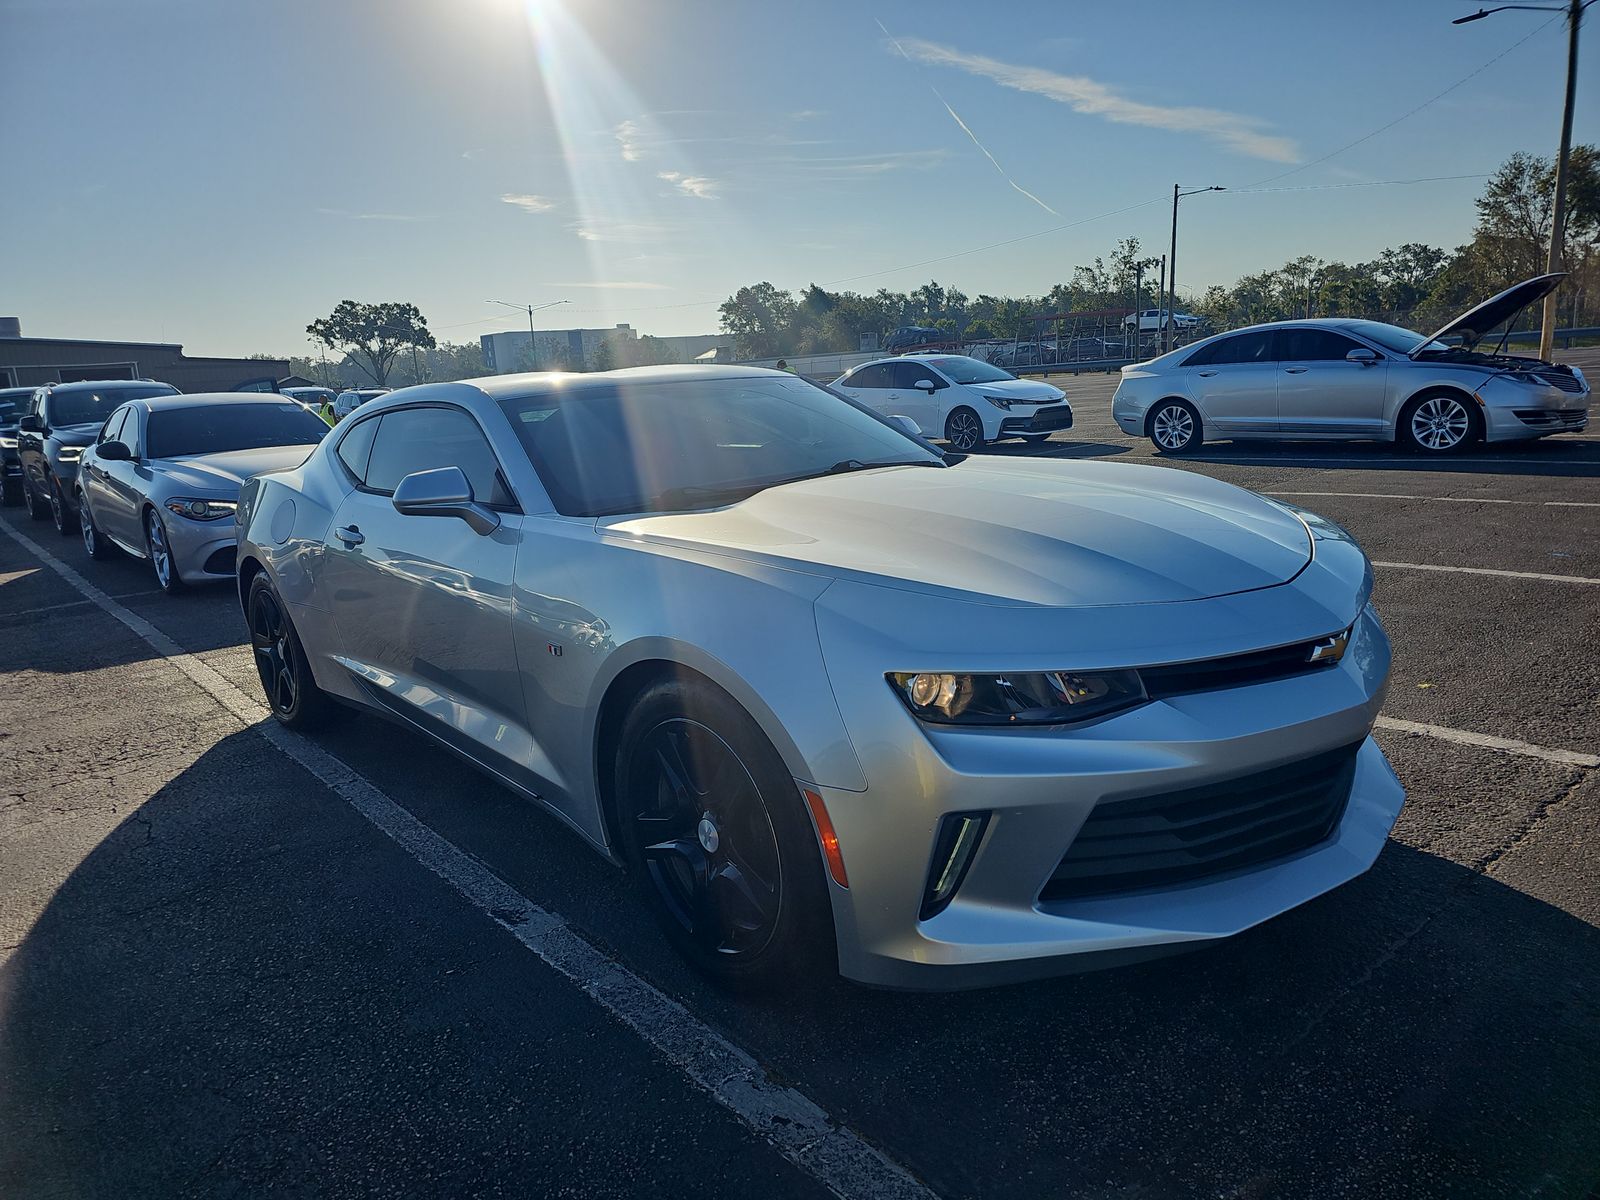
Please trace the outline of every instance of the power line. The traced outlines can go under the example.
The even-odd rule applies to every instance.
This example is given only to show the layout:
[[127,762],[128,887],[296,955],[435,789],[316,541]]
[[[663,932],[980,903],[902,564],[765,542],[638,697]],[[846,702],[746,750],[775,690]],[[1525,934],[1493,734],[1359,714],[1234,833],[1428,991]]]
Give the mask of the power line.
[[1378,128],[1318,158],[1285,171],[1233,190],[1246,191],[1271,183],[1328,161],[1396,126],[1448,95],[1524,44],[1564,16],[1559,12],[1555,17],[1541,24],[1469,73],[1432,97]]
[[1227,189],[1227,195],[1283,193],[1349,188],[1403,185],[1448,181],[1489,179],[1489,173],[1470,174],[1369,181],[1355,181],[1309,185],[1299,185],[1284,187],[1256,187]]

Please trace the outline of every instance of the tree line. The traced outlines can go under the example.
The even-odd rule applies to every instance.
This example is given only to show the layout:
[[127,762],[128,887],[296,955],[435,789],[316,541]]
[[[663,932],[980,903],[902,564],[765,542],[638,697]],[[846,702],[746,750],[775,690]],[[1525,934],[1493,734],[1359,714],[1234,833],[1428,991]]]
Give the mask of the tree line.
[[[1473,304],[1518,281],[1543,272],[1551,229],[1554,174],[1552,160],[1518,151],[1494,172],[1475,202],[1477,218],[1471,241],[1450,251],[1421,242],[1387,248],[1368,262],[1347,263],[1305,254],[1274,269],[1243,276],[1233,284],[1180,295],[1179,308],[1203,317],[1216,329],[1305,316],[1362,316],[1431,330]],[[813,283],[795,294],[765,281],[741,287],[720,306],[721,329],[732,337],[740,355],[751,358],[854,351],[865,333],[883,337],[899,326],[935,327],[960,340],[1027,337],[1041,332],[1036,319],[1043,315],[1125,311],[1161,305],[1156,293],[1156,262],[1135,237],[1118,240],[1109,254],[1075,267],[1070,278],[1035,296],[976,295],[931,281],[909,291],[831,292]],[[1571,151],[1564,260],[1571,275],[1559,294],[1561,323],[1581,326],[1600,323],[1600,151],[1586,144]]]

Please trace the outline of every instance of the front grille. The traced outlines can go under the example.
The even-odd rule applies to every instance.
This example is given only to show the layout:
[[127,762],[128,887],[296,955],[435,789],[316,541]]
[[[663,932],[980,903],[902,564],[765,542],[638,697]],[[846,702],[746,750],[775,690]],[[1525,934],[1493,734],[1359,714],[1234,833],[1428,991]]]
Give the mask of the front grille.
[[1151,699],[1163,699],[1190,693],[1251,685],[1324,669],[1334,664],[1334,660],[1309,661],[1312,650],[1322,638],[1276,648],[1216,659],[1142,668],[1138,672]]
[[1574,394],[1582,393],[1584,386],[1575,376],[1562,372],[1539,373],[1538,378],[1544,382],[1562,391]]
[[220,575],[234,573],[235,567],[236,547],[230,546],[215,550],[205,561],[202,568],[206,573]]
[[1342,816],[1352,785],[1360,742],[1288,765],[1192,789],[1103,802],[1096,806],[1040,894],[1044,902],[1175,885],[1271,862],[1321,843],[1330,836]]
[[1537,428],[1578,428],[1585,424],[1587,417],[1587,411],[1583,409],[1558,410],[1554,409],[1513,409],[1513,414],[1526,425]]

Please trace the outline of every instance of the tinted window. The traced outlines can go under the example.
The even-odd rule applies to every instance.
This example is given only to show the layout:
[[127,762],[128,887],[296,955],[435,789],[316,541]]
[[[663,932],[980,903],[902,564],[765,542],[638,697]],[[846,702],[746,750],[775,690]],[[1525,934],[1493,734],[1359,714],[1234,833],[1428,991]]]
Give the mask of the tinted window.
[[149,414],[146,435],[148,457],[155,458],[220,453],[277,446],[314,445],[328,432],[328,425],[296,403],[281,401],[266,403],[242,400],[197,406],[155,410]]
[[1221,339],[1202,348],[1184,362],[1186,366],[1214,365],[1265,362],[1273,361],[1270,344],[1272,333],[1264,330]]
[[129,409],[116,410],[107,422],[97,439],[97,444],[102,444],[106,442],[120,440],[123,427],[129,414]]
[[31,393],[27,391],[17,391],[13,392],[0,392],[0,424],[14,424],[22,413],[26,411]]
[[[1015,380],[1015,376],[1000,368],[979,360],[964,356],[952,356],[929,360],[951,380],[959,384],[978,384]],[[1028,349],[1038,349],[1030,345]]]
[[904,390],[914,390],[919,382],[931,382],[937,389],[948,386],[937,374],[924,363],[911,361],[891,364],[890,375],[893,387]]
[[764,488],[871,463],[920,463],[943,466],[942,458],[845,398],[797,378],[744,378],[709,381],[648,382],[605,388],[581,388],[501,402],[559,512],[580,515],[701,508],[732,502]]
[[1330,331],[1311,328],[1289,328],[1278,331],[1277,352],[1278,361],[1343,361],[1350,350],[1358,348],[1359,344],[1355,340]]
[[126,419],[119,432],[118,437],[128,448],[132,457],[136,459],[144,458],[143,445],[144,439],[141,432],[141,415],[138,406],[130,405],[127,409]]
[[357,423],[345,433],[337,448],[338,456],[358,482],[365,482],[368,462],[372,444],[379,422],[376,418]]
[[892,386],[888,364],[879,363],[866,365],[858,369],[842,382],[842,386],[853,388],[886,388]]
[[488,443],[475,421],[461,409],[421,408],[387,412],[379,419],[367,467],[365,484],[374,490],[390,494],[408,474],[456,465],[466,474],[475,499],[486,504],[510,505],[510,496],[498,477],[498,464]]
[[49,393],[45,408],[49,424],[53,427],[87,424],[101,424],[117,406],[133,399],[179,394],[169,385],[155,384],[151,385],[133,385],[100,389],[65,389]]

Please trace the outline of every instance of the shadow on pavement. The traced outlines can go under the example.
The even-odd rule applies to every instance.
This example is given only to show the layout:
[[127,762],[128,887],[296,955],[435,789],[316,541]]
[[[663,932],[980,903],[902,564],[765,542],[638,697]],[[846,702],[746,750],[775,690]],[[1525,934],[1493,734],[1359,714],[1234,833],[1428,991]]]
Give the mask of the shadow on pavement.
[[[1391,843],[1372,872],[1342,890],[1214,949],[1159,963],[1004,990],[946,995],[876,993],[831,980],[782,999],[739,1000],[711,991],[667,953],[612,871],[548,818],[454,768],[456,783],[428,789],[439,810],[456,809],[525,868],[524,846],[543,848],[542,891],[486,856],[537,901],[569,916],[828,1109],[952,1195],[1049,1196],[1141,1188],[1140,1196],[1281,1195],[1582,1196],[1600,1169],[1600,930],[1448,860]],[[249,731],[222,740],[105,838],[74,870],[0,973],[0,1193],[7,1195],[545,1192],[679,1194],[697,1159],[675,1148],[698,1119],[660,1078],[640,1078],[638,1044],[445,887]],[[746,1162],[729,1160],[714,1194],[779,1194]],[[425,778],[452,759],[396,748],[391,736],[384,753]]]

